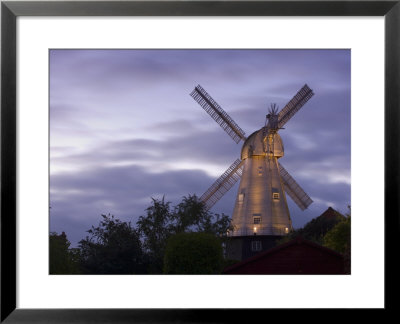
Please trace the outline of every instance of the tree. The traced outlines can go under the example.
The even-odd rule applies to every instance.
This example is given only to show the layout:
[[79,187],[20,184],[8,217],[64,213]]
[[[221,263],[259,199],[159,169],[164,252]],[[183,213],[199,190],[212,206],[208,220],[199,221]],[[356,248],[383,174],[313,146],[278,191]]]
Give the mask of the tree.
[[50,274],[74,274],[79,273],[78,268],[78,264],[74,255],[69,248],[70,243],[64,231],[60,235],[55,232],[51,232],[49,238],[49,260],[50,268],[49,270]]
[[282,244],[287,242],[299,236],[307,240],[312,241],[318,244],[322,245],[324,241],[324,236],[337,224],[345,219],[345,216],[333,209],[334,208],[329,207],[324,213],[308,222],[304,227],[293,231],[288,235],[279,240],[278,244]]
[[145,249],[149,256],[151,266],[150,273],[162,273],[163,269],[164,254],[168,238],[173,235],[186,232],[205,232],[221,238],[226,238],[228,229],[230,229],[230,218],[226,215],[214,214],[206,210],[204,203],[200,201],[196,195],[190,195],[183,197],[181,202],[171,210],[170,202],[166,202],[164,197],[160,200],[152,198],[152,203],[146,210],[146,216],[140,216],[136,226],[143,239]]
[[170,210],[170,202],[165,202],[164,197],[160,200],[152,198],[152,203],[146,210],[146,216],[140,216],[137,225],[137,229],[144,241],[144,247],[149,259],[150,273],[162,273],[163,260],[166,243],[168,238],[174,231],[172,224],[172,216]]
[[231,224],[231,220],[229,216],[224,214],[220,215],[220,214],[207,213],[207,214],[201,221],[198,227],[198,231],[213,234],[219,237],[227,238],[228,231],[233,230],[233,226]]
[[223,214],[221,215],[212,213],[207,210],[203,202],[195,195],[189,195],[188,197],[184,196],[181,203],[176,206],[172,215],[172,217],[175,222],[173,226],[175,233],[188,232],[188,231],[203,232],[214,234],[218,236],[222,236],[226,235],[228,230],[231,229],[230,220],[229,216]]
[[208,212],[203,204],[196,195],[189,195],[188,197],[184,196],[181,202],[175,207],[172,215],[174,230],[175,233],[179,233],[194,229],[199,227],[203,220],[208,217]]
[[166,247],[164,262],[164,273],[169,274],[216,274],[221,272],[223,261],[222,248],[220,240],[212,234],[192,232],[190,233],[181,233],[171,236]]
[[325,235],[324,240],[324,246],[332,249],[342,254],[343,254],[350,248],[351,242],[351,219],[352,218],[348,217],[339,223],[335,226]]
[[110,215],[103,215],[98,227],[93,227],[87,231],[90,235],[79,242],[79,250],[81,267],[83,272],[89,274],[126,274],[145,273],[145,261],[142,249],[142,244],[138,233],[136,229],[132,228],[130,223],[123,222]]
[[350,205],[349,207],[349,212],[346,219],[342,221],[335,226],[325,235],[324,240],[324,246],[332,249],[344,255],[344,266],[346,274],[351,272],[351,224]]

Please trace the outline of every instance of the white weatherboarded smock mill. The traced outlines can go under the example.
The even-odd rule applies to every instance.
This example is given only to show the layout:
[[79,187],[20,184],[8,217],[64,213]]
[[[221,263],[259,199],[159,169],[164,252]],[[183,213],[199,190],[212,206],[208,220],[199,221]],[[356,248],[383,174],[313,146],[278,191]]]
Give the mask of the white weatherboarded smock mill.
[[241,178],[232,217],[233,231],[228,234],[232,237],[226,250],[228,258],[242,260],[274,246],[276,240],[289,233],[292,229],[292,225],[285,192],[290,196],[300,209],[304,210],[312,203],[311,199],[290,175],[283,166],[279,163],[278,159],[284,156],[284,147],[278,132],[300,109],[315,93],[305,84],[300,90],[279,113],[276,105],[272,104],[263,127],[246,138],[244,132],[199,84],[190,94],[214,120],[219,124],[236,143],[244,141],[240,156],[225,172],[200,198],[208,210]]

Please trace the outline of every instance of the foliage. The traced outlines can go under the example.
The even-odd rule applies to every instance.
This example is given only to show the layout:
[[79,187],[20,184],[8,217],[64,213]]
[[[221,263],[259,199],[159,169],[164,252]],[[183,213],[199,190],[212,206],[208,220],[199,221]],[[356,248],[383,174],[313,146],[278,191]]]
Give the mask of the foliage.
[[[102,215],[99,225],[88,230],[88,236],[80,241],[77,248],[69,249],[70,243],[64,238],[54,233],[50,234],[51,256],[51,271],[55,273],[75,273],[80,272],[86,274],[123,274],[146,273],[159,274],[163,272],[164,257],[168,239],[180,233],[207,233],[207,238],[213,237],[213,243],[217,242],[220,250],[227,239],[227,233],[230,228],[230,218],[226,215],[215,214],[207,211],[204,204],[194,194],[183,198],[179,204],[172,208],[170,202],[165,201],[164,196],[161,200],[152,198],[150,206],[146,208],[146,215],[140,216],[135,228],[129,223],[123,222],[111,215]],[[220,267],[220,260],[218,259],[215,267]],[[206,239],[202,238],[199,242],[203,244]],[[205,247],[201,245],[199,249]]]
[[227,231],[230,229],[230,218],[226,215],[214,214],[206,210],[205,206],[196,195],[183,196],[181,202],[171,210],[170,202],[166,202],[164,197],[160,200],[152,198],[152,203],[146,210],[146,216],[141,216],[137,222],[138,230],[143,240],[145,249],[151,259],[149,272],[153,273],[162,273],[163,269],[164,255],[168,238],[175,234],[187,232],[201,232],[208,233],[221,238],[226,238]]
[[324,240],[324,246],[334,250],[342,254],[343,254],[350,249],[351,241],[351,218],[349,217],[339,223],[335,226],[325,235]]
[[233,265],[242,261],[238,260],[232,259],[224,259],[223,262],[223,266],[222,268],[224,269]]
[[302,237],[311,241],[321,244],[323,243],[323,238],[327,232],[333,228],[336,224],[344,219],[344,216],[338,213],[337,212],[336,217],[318,217],[312,220],[308,223],[301,229],[297,233],[302,236]]
[[125,274],[144,273],[144,257],[142,249],[142,245],[136,229],[132,228],[130,223],[120,221],[110,214],[108,215],[103,215],[98,227],[93,227],[87,231],[90,235],[79,242],[81,268],[84,273],[97,274]]
[[348,205],[349,211],[346,215],[347,217],[330,230],[324,237],[324,246],[332,249],[342,254],[344,258],[344,264],[345,272],[349,274],[351,273],[351,207]]
[[50,274],[74,274],[79,273],[78,269],[79,269],[77,260],[73,252],[69,249],[70,243],[67,238],[66,234],[63,232],[59,235],[55,232],[51,232],[49,238],[49,258],[50,268],[49,270]]
[[204,206],[197,197],[196,195],[189,195],[188,197],[184,196],[181,202],[174,209],[172,216],[174,223],[174,232],[179,233],[187,231],[195,227],[199,227],[203,220],[208,217],[208,213]]
[[190,233],[180,233],[170,237],[165,252],[164,273],[169,274],[213,274],[220,273],[223,265],[222,247],[219,239],[213,235],[208,233],[199,233],[194,232]]
[[222,214],[223,215],[208,213],[201,221],[199,225],[198,230],[200,232],[204,232],[213,234],[220,237],[226,237],[228,232],[228,231],[232,230],[231,221],[230,217],[228,215]]
[[298,236],[298,231],[296,230],[291,231],[288,235],[284,236],[276,241],[276,245],[279,245],[284,244],[292,240]]
[[188,197],[184,196],[181,203],[176,206],[172,215],[174,221],[173,228],[175,233],[188,232],[192,231],[199,232],[204,232],[220,236],[226,235],[227,232],[230,227],[230,218],[226,215],[213,214],[206,209],[204,203],[200,201],[196,195],[189,195]]
[[174,231],[174,229],[172,225],[173,217],[170,210],[170,202],[165,202],[164,197],[160,200],[152,198],[152,204],[146,210],[146,216],[140,216],[137,225],[137,229],[144,241],[145,252],[148,254],[150,262],[150,273],[161,273],[165,248],[167,240]]
[[299,236],[305,239],[316,243],[322,245],[324,241],[324,237],[328,231],[329,231],[337,224],[345,219],[343,215],[329,207],[328,210],[318,217],[313,219],[309,222],[302,228],[293,231],[286,236],[279,240],[278,244],[282,244],[287,242]]

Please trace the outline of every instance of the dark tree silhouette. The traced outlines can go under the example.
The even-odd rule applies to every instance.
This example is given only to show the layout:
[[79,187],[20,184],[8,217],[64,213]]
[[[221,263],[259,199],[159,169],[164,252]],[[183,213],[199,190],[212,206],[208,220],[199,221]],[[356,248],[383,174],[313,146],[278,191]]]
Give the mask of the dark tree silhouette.
[[173,235],[188,232],[202,232],[211,234],[219,238],[221,245],[227,236],[227,232],[230,228],[230,218],[226,215],[222,215],[214,214],[206,210],[205,206],[196,195],[183,196],[181,202],[171,210],[170,202],[166,202],[164,197],[160,200],[152,198],[152,203],[146,210],[146,216],[141,216],[137,223],[137,228],[143,239],[145,250],[149,257],[150,263],[150,267],[149,271],[152,273],[162,273],[164,260],[164,255],[168,239]]
[[79,273],[79,268],[78,263],[72,250],[69,249],[71,243],[69,241],[64,231],[60,235],[55,232],[51,232],[49,238],[49,263],[50,267],[49,272],[51,274],[75,274]]
[[345,220],[345,216],[333,209],[334,208],[329,207],[324,213],[305,224],[304,227],[293,231],[288,235],[282,239],[277,243],[281,244],[287,242],[299,236],[307,240],[312,241],[318,244],[323,245],[324,240],[324,236],[337,224],[342,221]]
[[143,239],[145,252],[146,252],[149,258],[149,267],[148,271],[151,273],[162,273],[163,259],[165,250],[166,242],[169,237],[174,231],[172,224],[172,216],[170,210],[170,202],[165,202],[164,197],[160,200],[152,198],[152,203],[146,210],[146,216],[140,216],[137,225],[138,231]]
[[79,242],[80,258],[81,268],[83,273],[92,274],[138,274],[145,273],[145,260],[139,235],[136,229],[132,228],[130,223],[120,221],[110,214],[108,215],[103,215],[98,227],[93,226],[88,232],[89,236]]

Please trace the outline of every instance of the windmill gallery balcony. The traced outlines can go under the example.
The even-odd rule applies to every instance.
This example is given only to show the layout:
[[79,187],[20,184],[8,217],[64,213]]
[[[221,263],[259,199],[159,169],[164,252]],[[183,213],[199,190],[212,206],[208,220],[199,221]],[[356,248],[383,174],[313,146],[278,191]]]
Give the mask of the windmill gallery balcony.
[[260,226],[254,227],[248,226],[250,227],[245,227],[236,229],[228,233],[228,236],[247,236],[262,235],[283,236],[288,234],[289,232],[289,228],[285,227],[271,226]]

